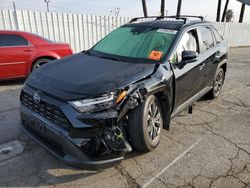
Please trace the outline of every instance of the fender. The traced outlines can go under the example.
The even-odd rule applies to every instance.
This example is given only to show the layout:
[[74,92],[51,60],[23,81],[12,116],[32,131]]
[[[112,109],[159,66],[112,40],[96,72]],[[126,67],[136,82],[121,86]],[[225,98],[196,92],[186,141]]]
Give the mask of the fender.
[[37,57],[40,57],[35,59],[38,59],[42,57],[51,57],[55,59],[59,59],[62,57],[60,56],[56,53],[51,51],[47,51],[45,52],[37,53]]
[[162,67],[159,67],[159,68],[154,75],[149,78],[137,83],[133,84],[129,87],[128,94],[126,98],[119,107],[119,112],[117,120],[118,122],[127,114],[129,110],[136,108],[139,104],[143,102],[147,96],[153,95],[157,96],[157,97],[160,101],[162,108],[164,114],[168,113],[170,115],[169,116],[164,116],[164,128],[169,129],[170,116],[172,110],[173,102],[172,104],[174,94],[173,87],[173,72],[170,70],[166,69]]
[[[223,60],[218,64],[216,72],[217,72],[219,68],[225,64],[226,64],[226,68],[227,68],[227,64],[228,60],[226,59]],[[225,72],[226,72],[226,71],[225,70]]]
[[[215,75],[213,79],[213,82],[216,78],[216,75],[221,67],[224,65],[226,65],[226,69],[224,73],[225,74],[226,74],[227,68],[227,64],[228,60],[226,59],[222,60],[218,65],[215,73]],[[223,82],[224,82],[224,81],[223,80]]]

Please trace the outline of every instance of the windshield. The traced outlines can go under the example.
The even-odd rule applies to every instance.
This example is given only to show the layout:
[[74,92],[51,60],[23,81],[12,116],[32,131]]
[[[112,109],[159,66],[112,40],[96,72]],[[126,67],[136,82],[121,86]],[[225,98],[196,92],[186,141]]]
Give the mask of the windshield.
[[95,52],[104,53],[106,56],[111,55],[121,57],[126,57],[134,59],[144,59],[156,61],[160,61],[162,59],[169,49],[175,35],[176,35],[177,31],[173,30],[143,27],[120,27],[112,32],[102,40],[98,43],[91,49]]

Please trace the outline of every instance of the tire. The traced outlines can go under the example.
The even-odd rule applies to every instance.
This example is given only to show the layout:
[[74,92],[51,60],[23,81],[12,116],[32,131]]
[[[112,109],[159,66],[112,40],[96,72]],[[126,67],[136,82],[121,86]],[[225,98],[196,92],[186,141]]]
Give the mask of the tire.
[[43,65],[49,62],[50,61],[52,60],[47,58],[46,58],[42,58],[37,60],[33,63],[32,67],[31,72]]
[[210,99],[214,99],[218,97],[221,91],[223,84],[224,84],[225,74],[224,70],[221,68],[220,67],[216,73],[215,78],[214,76],[213,86],[212,90],[207,94],[207,98]]
[[131,143],[131,144],[136,150],[144,152],[152,151],[154,149],[159,145],[163,126],[163,121],[162,110],[159,102],[155,96],[151,95],[142,103],[129,114],[128,125],[128,131]]

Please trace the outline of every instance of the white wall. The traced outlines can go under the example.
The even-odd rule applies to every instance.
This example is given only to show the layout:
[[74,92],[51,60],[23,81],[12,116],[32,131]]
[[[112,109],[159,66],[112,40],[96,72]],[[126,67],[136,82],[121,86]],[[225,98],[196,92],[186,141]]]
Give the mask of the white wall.
[[[18,10],[15,12],[11,10],[0,10],[0,30],[20,30],[35,33],[49,39],[53,41],[61,42],[65,42],[69,43],[75,52],[78,52],[85,49],[88,49],[94,44],[114,29],[128,22],[132,18],[126,17],[115,17],[107,16],[87,15],[67,13],[52,13],[32,11],[28,11]],[[250,24],[228,23],[214,23],[229,42],[230,47],[241,46],[250,46]]]
[[250,24],[240,23],[215,23],[215,26],[220,30],[222,35],[228,40],[230,48],[231,47],[246,46],[250,46]]
[[0,10],[0,30],[18,30],[31,32],[39,35],[49,39],[53,41],[61,42],[65,42],[69,43],[75,52],[78,52],[85,49],[88,49],[114,29],[128,22],[131,18],[126,17],[96,16],[98,15],[86,15],[66,13],[52,13],[32,11],[25,11],[19,10],[15,12],[10,10]]

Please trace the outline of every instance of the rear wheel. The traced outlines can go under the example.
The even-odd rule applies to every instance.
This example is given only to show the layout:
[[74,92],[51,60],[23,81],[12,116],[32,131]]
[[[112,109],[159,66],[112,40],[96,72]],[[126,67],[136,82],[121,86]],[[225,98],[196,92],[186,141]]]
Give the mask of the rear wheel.
[[49,62],[50,61],[52,60],[47,58],[42,58],[37,60],[36,60],[33,65],[31,71],[31,72],[43,65]]
[[155,96],[151,95],[146,99],[144,103],[141,104],[129,114],[128,126],[129,134],[132,146],[136,149],[140,151],[144,151],[144,152],[153,150],[155,148],[159,145],[160,141],[163,124],[162,111],[159,102]]
[[221,91],[223,84],[224,84],[225,74],[224,70],[221,68],[220,67],[216,74],[214,80],[213,84],[213,88],[207,95],[208,98],[210,99],[214,99],[218,97]]

